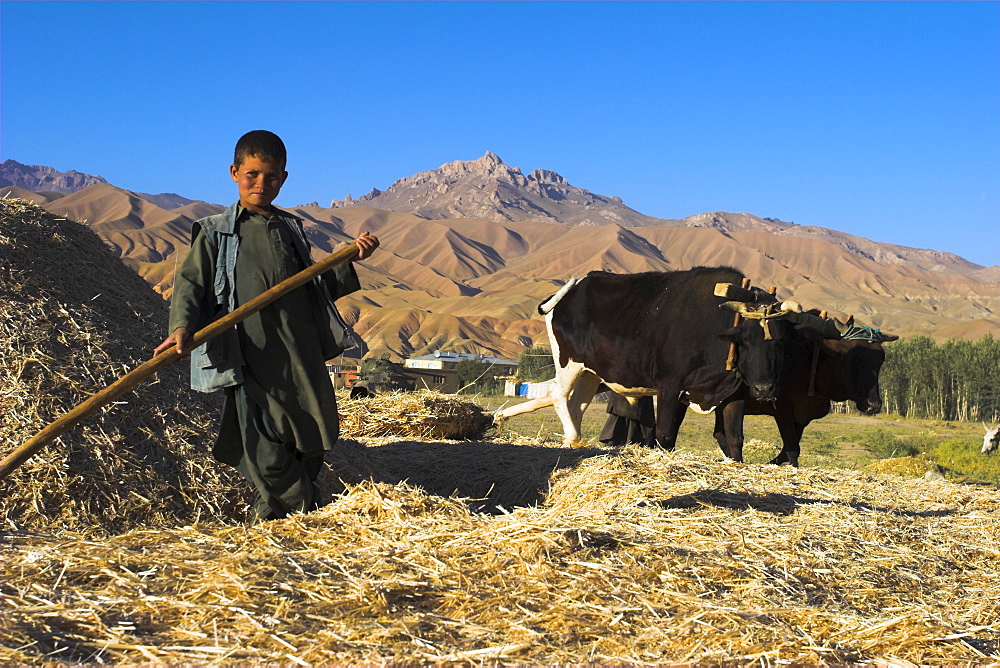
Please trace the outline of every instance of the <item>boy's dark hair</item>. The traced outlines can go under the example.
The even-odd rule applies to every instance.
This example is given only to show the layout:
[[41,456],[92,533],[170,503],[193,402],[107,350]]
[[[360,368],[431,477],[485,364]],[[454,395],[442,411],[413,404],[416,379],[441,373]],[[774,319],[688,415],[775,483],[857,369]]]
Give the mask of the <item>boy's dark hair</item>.
[[285,146],[280,138],[275,133],[265,130],[254,130],[243,135],[236,144],[234,156],[234,163],[238,168],[248,157],[255,157],[280,164],[282,169],[286,167],[287,156]]

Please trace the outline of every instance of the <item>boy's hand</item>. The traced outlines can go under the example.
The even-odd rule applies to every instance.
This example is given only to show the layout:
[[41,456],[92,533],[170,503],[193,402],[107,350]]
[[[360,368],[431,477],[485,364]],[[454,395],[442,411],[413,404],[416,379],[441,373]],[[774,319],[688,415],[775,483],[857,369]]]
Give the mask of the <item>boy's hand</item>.
[[356,261],[363,260],[370,256],[379,245],[379,241],[377,237],[367,232],[363,232],[355,241],[359,248],[359,254],[351,261]]
[[191,332],[187,329],[182,327],[174,330],[154,351],[154,357],[169,349],[171,346],[175,346],[179,355],[184,355],[189,352],[188,348],[191,338]]

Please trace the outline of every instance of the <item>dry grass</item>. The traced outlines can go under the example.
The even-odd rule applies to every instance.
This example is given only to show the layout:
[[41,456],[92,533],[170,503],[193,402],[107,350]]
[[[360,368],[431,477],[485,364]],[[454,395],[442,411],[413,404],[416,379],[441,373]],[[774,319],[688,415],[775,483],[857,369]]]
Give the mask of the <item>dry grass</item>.
[[[857,472],[732,464],[691,455],[632,449],[581,458],[574,465],[545,471],[541,502],[491,513],[474,512],[475,500],[436,494],[398,480],[351,484],[334,502],[311,514],[249,527],[202,523],[168,529],[137,530],[101,541],[82,531],[44,535],[13,532],[4,538],[0,583],[0,660],[6,663],[309,664],[363,663],[842,664],[869,663],[979,665],[998,660],[1000,504],[992,491]],[[554,462],[544,448],[512,444],[467,444],[493,466],[501,486],[521,483],[501,470],[514,448],[548,467]],[[410,451],[412,463],[458,444],[428,442]],[[364,448],[365,463],[378,471],[389,443]],[[464,460],[439,475],[460,477]]]
[[[453,409],[465,416],[448,424],[476,423],[475,411],[429,397],[386,397],[383,404],[341,401],[347,439],[328,457],[332,470],[322,480],[331,501],[315,512],[257,525],[243,524],[227,473],[203,451],[215,411],[183,389],[185,373],[138,390],[127,406],[112,407],[40,454],[0,485],[0,664],[128,664],[417,664],[982,665],[1000,662],[1000,503],[993,489],[860,471],[743,465],[681,451],[568,449],[519,440],[461,442],[423,435],[436,414]],[[4,201],[0,251],[1,398],[4,451],[126,366],[162,335],[162,304],[136,296],[111,264],[62,278],[77,257],[99,258],[86,229],[35,215],[28,206]],[[408,435],[376,437],[362,429],[387,429],[428,413]]]

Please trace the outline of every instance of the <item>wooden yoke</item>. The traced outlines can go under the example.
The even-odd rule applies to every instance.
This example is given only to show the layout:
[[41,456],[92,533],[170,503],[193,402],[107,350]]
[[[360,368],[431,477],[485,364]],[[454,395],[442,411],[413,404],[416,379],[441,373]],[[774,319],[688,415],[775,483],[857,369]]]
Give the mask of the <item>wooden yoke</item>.
[[[134,388],[141,382],[182,357],[177,351],[176,346],[172,346],[126,374],[104,389],[94,394],[70,411],[47,426],[0,461],[0,480],[22,464],[33,454],[89,416]],[[221,317],[195,333],[187,345],[192,350],[269,305],[291,291],[305,284],[335,266],[353,259],[361,251],[356,243],[351,243],[279,283],[233,311]]]
[[[726,370],[731,372],[735,367],[736,343],[734,340],[730,345],[726,365]],[[741,314],[735,313],[733,321],[733,327],[737,327],[740,323],[741,319]],[[749,288],[751,282],[749,278],[743,278],[741,287],[745,290]]]
[[[775,295],[778,287],[773,285],[768,287],[768,294],[771,295],[775,302],[777,301]],[[765,339],[770,339],[770,334],[768,329],[766,320],[762,320],[761,323],[764,329],[765,333]]]
[[[820,351],[821,342],[817,341],[814,345],[808,390],[808,396],[812,398],[815,394],[815,382]],[[821,318],[826,319],[827,317],[827,311],[823,310],[819,314]]]

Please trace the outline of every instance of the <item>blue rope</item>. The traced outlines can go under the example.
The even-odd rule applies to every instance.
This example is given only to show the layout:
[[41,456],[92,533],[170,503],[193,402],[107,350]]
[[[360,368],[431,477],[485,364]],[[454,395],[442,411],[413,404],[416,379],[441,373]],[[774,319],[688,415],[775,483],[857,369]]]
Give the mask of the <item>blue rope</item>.
[[847,340],[863,340],[878,343],[885,341],[885,338],[880,329],[861,325],[851,325],[846,332],[842,333],[842,339]]

